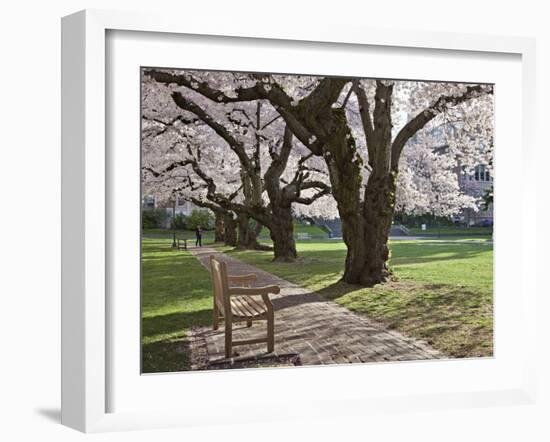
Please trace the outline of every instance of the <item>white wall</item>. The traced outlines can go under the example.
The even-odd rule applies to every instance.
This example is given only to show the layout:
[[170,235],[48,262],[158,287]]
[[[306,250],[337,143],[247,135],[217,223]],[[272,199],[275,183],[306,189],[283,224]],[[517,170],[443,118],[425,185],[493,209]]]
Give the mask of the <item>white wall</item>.
[[[542,101],[549,98],[550,33],[548,29],[548,15],[541,1],[497,2],[463,0],[459,2],[394,0],[390,2],[349,1],[343,0],[336,2],[277,0],[269,2],[211,0],[207,2],[122,0],[59,0],[54,2],[22,0],[3,2],[0,17],[2,67],[0,71],[0,106],[2,134],[1,151],[3,155],[0,176],[4,210],[0,218],[1,253],[0,322],[1,331],[0,360],[0,388],[2,420],[0,438],[7,441],[28,440],[82,440],[83,435],[59,426],[60,308],[60,215],[60,17],[83,8],[156,9],[181,16],[182,27],[201,7],[211,14],[218,13],[230,19],[247,15],[256,20],[290,20],[299,26],[301,20],[348,23],[371,26],[534,36],[538,37],[539,71],[539,88],[538,119],[540,128],[545,127],[550,119],[548,108]],[[95,440],[213,440],[227,433],[262,432],[264,440],[438,440],[549,440],[548,325],[540,325],[547,340],[541,340],[542,367],[546,368],[546,378],[541,380],[543,395],[539,406],[430,413],[370,416],[362,422],[350,421],[306,423],[302,422],[244,428],[152,432],[110,434],[95,436]],[[539,172],[532,186],[545,186],[543,166],[549,159],[546,140],[540,144],[541,156]],[[543,260],[548,261],[542,250],[549,250],[547,234],[536,239],[541,244],[538,260],[533,260],[541,272]],[[540,311],[550,311],[547,296],[541,302]],[[19,213],[29,213],[21,220]]]

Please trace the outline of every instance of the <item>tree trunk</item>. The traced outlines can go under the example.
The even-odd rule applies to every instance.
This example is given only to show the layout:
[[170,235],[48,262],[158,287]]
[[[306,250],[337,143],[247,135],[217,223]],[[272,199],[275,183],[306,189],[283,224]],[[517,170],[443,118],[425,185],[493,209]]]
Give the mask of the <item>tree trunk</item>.
[[220,242],[224,242],[224,214],[221,212],[215,212],[215,236],[214,240],[216,243]]
[[362,160],[358,154],[353,137],[349,136],[349,130],[343,116],[339,119],[331,120],[334,128],[331,132],[330,142],[326,144],[327,153],[325,157],[329,172],[333,196],[336,202],[342,226],[343,240],[347,248],[343,281],[352,284],[361,284],[361,275],[366,257],[366,248],[364,235],[365,231],[364,225],[365,221],[362,214],[362,207],[360,199],[362,185]]
[[[364,220],[360,212],[354,213],[339,210],[342,229],[343,240],[347,248],[344,271],[342,280],[350,284],[361,284],[362,271],[366,257],[366,250]],[[340,199],[338,206],[345,204]]]
[[272,206],[272,221],[269,226],[270,235],[273,242],[274,252],[274,256],[273,261],[280,262],[293,262],[297,257],[296,245],[295,243],[293,229],[293,222],[290,204],[286,206]]
[[232,215],[229,211],[224,218],[224,242],[226,245],[235,247],[237,244],[237,224]]
[[389,257],[388,238],[395,205],[395,186],[397,174],[397,161],[391,169],[391,134],[392,130],[391,109],[392,85],[377,84],[373,116],[374,126],[369,120],[366,131],[370,170],[362,204],[360,198],[362,179],[363,161],[357,152],[357,148],[351,136],[343,115],[333,112],[333,119],[326,122],[325,126],[331,130],[331,135],[327,144],[325,157],[329,170],[333,192],[338,208],[342,224],[343,236],[347,251],[343,280],[348,283],[370,286],[386,281],[390,273],[387,263]]
[[365,192],[365,201],[363,213],[364,221],[364,238],[365,254],[359,284],[370,286],[386,281],[391,274],[387,264],[389,257],[388,239],[395,208],[396,172],[392,173],[385,173],[380,176],[374,173],[369,176]]
[[237,221],[238,223],[238,240],[237,245],[241,248],[254,250],[259,248],[259,244],[257,240],[257,237],[259,233],[257,221],[252,222],[251,218],[245,213],[239,213]]
[[[383,173],[381,177],[372,172],[367,182],[362,210],[356,213],[344,210],[340,211],[344,241],[347,246],[347,252],[343,279],[346,283],[363,285],[371,287],[379,283],[386,282],[390,274],[387,262],[389,258],[388,238],[394,213],[396,184],[395,173]],[[338,201],[338,206],[353,207],[352,195],[346,206],[345,198],[341,197]]]
[[243,248],[247,248],[248,244],[249,222],[249,217],[243,213],[239,213],[237,216],[238,234],[238,238],[237,243],[238,247]]

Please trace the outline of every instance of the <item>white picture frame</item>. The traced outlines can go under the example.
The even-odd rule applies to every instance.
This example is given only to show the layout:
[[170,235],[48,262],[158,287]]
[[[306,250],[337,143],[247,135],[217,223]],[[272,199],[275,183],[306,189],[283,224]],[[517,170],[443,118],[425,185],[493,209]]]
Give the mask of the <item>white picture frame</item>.
[[[199,16],[184,22],[173,16],[94,10],[87,10],[62,18],[62,335],[62,423],[83,432],[92,432],[209,424],[211,419],[199,410],[191,416],[175,409],[168,411],[108,412],[108,394],[112,386],[107,375],[111,357],[107,338],[110,312],[107,296],[108,277],[109,205],[106,145],[106,33],[113,30],[277,40],[409,48],[513,54],[521,57],[522,87],[521,152],[523,174],[528,174],[535,164],[534,122],[535,80],[535,43],[531,38],[503,37],[333,26],[321,29],[312,25],[296,27],[279,23],[227,23]],[[523,314],[519,319],[526,340],[521,359],[524,368],[521,384],[514,383],[499,389],[478,389],[461,393],[367,397],[331,397],[324,401],[313,401],[310,409],[296,407],[289,411],[256,401],[256,412],[236,419],[232,415],[227,421],[253,421],[335,415],[328,405],[337,400],[339,414],[361,414],[379,410],[391,411],[533,403],[536,389],[534,353],[537,292],[533,278],[521,277],[521,307]],[[521,190],[523,208],[522,219],[535,219],[536,195],[531,188]],[[522,273],[526,274],[527,257],[535,255],[534,242],[523,241],[521,251]],[[521,237],[526,238],[525,227],[520,230]],[[216,376],[229,376],[226,372]]]

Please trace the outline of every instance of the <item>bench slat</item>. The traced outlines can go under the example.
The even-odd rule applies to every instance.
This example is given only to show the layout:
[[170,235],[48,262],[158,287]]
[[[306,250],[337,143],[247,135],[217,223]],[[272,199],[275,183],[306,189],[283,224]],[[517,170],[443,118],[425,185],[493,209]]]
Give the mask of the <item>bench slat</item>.
[[262,302],[261,304],[252,297],[246,296],[247,297],[243,297],[243,301],[247,303],[250,309],[255,312],[256,315],[261,315],[265,313],[267,311],[267,307]]
[[262,314],[266,312],[267,308],[263,302],[258,302],[255,298],[251,297],[247,297],[247,301],[252,309],[254,309],[258,314]]
[[256,312],[251,309],[248,304],[244,301],[243,297],[239,297],[234,300],[239,304],[240,310],[243,314],[240,316],[244,317],[248,317],[252,318],[256,316],[257,316]]
[[248,317],[253,318],[264,315],[267,310],[266,305],[261,305],[252,298],[247,296],[233,296],[231,299],[232,310],[234,315],[242,317]]
[[237,298],[233,298],[232,300],[231,298],[231,306],[232,312],[234,316],[245,317],[251,316],[251,314],[245,309],[244,309],[242,305]]

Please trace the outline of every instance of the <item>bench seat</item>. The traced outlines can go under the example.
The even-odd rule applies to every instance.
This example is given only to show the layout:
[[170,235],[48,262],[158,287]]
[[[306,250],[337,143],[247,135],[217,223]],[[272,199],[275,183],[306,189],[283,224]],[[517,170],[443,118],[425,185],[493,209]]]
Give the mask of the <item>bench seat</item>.
[[267,307],[261,299],[257,300],[249,296],[240,296],[232,296],[230,300],[231,304],[231,308],[232,314],[235,319],[238,317],[244,320],[255,319],[260,319],[266,315],[267,311]]

